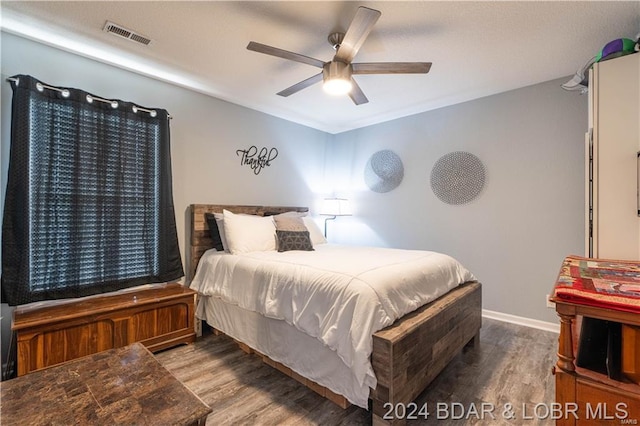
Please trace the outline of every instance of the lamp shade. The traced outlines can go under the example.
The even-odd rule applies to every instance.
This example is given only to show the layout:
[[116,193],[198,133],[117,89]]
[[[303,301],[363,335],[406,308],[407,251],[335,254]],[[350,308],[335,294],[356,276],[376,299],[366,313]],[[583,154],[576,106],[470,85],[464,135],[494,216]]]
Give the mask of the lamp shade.
[[329,216],[347,216],[352,214],[348,199],[336,198],[328,198],[324,199],[322,208],[319,214]]

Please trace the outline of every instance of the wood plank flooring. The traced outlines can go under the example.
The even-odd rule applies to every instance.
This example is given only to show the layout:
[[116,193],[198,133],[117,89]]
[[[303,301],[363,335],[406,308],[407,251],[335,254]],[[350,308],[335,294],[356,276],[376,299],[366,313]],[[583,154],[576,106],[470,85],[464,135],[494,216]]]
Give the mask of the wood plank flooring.
[[[554,421],[545,417],[543,412],[535,413],[535,405],[541,403],[549,405],[554,401],[554,382],[551,369],[555,362],[558,334],[483,318],[479,346],[468,348],[455,358],[416,401],[419,408],[426,403],[430,413],[429,417],[408,421],[412,425],[448,424],[463,425],[481,424],[502,425],[553,425]],[[229,337],[210,334],[189,345],[179,347],[155,354],[159,362],[213,409],[207,420],[208,425],[371,425],[370,411],[354,406],[344,410],[294,380],[262,362],[258,356],[244,354]],[[476,416],[468,409],[472,406],[481,409],[483,403],[492,408],[494,419],[488,415]],[[503,414],[506,404],[512,404],[514,417],[509,420]],[[462,419],[452,419],[452,414],[463,415]]]

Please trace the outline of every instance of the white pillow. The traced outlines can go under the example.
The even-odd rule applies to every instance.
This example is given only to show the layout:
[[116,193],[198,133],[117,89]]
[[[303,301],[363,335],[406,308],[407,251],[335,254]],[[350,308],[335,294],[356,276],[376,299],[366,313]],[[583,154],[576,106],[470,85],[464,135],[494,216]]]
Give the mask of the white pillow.
[[214,213],[214,215],[221,241],[224,251],[229,252],[229,248],[226,239],[226,237],[224,225],[224,218],[223,213]]
[[319,227],[313,218],[309,217],[310,216],[302,217],[304,223],[310,234],[310,238],[313,245],[315,245],[327,243],[327,241]]
[[229,251],[233,254],[244,253],[256,251],[276,251],[276,237],[275,226],[273,218],[254,215],[249,215],[235,214],[227,210],[223,210],[224,226],[224,230]]

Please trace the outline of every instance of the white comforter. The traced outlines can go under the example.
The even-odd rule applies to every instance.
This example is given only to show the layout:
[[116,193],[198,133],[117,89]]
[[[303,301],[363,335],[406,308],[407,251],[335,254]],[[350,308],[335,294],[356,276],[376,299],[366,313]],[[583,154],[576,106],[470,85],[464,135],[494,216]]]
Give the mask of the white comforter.
[[337,353],[344,363],[353,370],[359,384],[375,388],[376,380],[370,361],[373,333],[391,324],[398,318],[437,298],[462,282],[475,280],[474,276],[452,257],[437,252],[324,244],[315,246],[315,251],[257,252],[235,255],[210,250],[203,255],[190,287],[203,295],[217,297],[227,302],[272,318],[283,320],[305,333],[318,339]]

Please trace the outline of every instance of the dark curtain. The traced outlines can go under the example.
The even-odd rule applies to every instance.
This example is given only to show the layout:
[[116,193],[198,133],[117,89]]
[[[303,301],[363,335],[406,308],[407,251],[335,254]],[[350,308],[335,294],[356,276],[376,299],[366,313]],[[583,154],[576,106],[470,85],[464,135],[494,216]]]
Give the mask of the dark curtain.
[[165,110],[148,108],[156,113],[142,111],[130,102],[121,101],[101,102],[93,95],[78,89],[47,88],[31,76],[17,75],[12,85],[11,151],[2,228],[2,301],[13,306],[43,300],[78,297],[115,290],[146,283],[167,282],[184,276],[178,244],[172,193],[169,116]]

